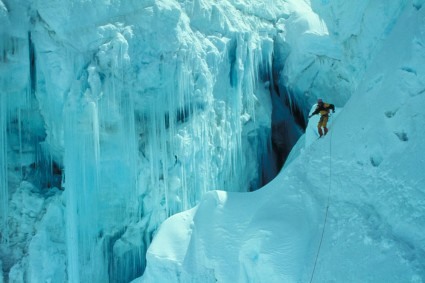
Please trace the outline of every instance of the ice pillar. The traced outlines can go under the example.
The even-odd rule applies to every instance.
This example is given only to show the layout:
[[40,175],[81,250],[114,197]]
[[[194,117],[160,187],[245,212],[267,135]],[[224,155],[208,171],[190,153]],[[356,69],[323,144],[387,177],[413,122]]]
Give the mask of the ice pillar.
[[65,146],[65,186],[67,201],[67,214],[66,218],[67,224],[68,282],[108,282],[103,279],[105,275],[104,264],[102,258],[99,254],[99,245],[98,240],[100,236],[98,213],[98,202],[99,134],[97,106],[93,101],[87,101],[79,105],[75,103],[71,103],[66,107],[64,120],[65,124],[64,130]]

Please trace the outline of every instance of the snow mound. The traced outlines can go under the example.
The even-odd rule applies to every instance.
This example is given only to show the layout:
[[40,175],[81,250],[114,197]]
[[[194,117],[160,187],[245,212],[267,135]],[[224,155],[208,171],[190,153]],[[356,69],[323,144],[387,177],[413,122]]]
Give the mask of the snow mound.
[[[141,282],[154,282],[155,272],[167,273],[168,282],[174,282],[173,272],[177,272],[183,282],[191,282],[197,278],[208,279],[204,282],[261,282],[261,278],[267,273],[268,282],[281,282],[282,278],[288,283],[296,280],[305,267],[304,260],[309,251],[309,247],[303,244],[313,240],[311,236],[318,220],[314,214],[315,210],[314,202],[308,194],[290,193],[286,195],[282,194],[280,186],[281,178],[277,178],[268,186],[260,191],[249,194],[235,193],[228,193],[221,191],[208,192],[198,207],[188,212],[184,212],[167,220],[161,228],[157,237],[155,237],[147,256],[149,267]],[[271,216],[269,207],[274,207],[277,213]],[[166,266],[162,265],[163,260],[167,262]]]

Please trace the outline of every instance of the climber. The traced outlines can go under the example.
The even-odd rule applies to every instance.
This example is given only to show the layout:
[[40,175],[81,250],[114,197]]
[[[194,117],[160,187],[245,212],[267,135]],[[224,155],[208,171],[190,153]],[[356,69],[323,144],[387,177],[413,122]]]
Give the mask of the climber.
[[335,112],[335,106],[332,104],[324,103],[322,99],[318,99],[316,108],[314,111],[309,117],[310,119],[313,115],[320,114],[320,119],[318,125],[318,132],[320,137],[322,137],[323,133],[322,128],[323,126],[324,134],[325,135],[326,135],[328,131],[327,124],[329,117],[329,113],[331,109],[334,114]]

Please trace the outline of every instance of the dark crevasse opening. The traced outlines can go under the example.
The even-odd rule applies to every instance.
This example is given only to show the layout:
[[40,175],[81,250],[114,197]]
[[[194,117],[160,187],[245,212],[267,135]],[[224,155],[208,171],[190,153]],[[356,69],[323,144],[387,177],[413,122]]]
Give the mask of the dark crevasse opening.
[[19,123],[23,124],[17,127],[23,130],[26,134],[28,140],[20,141],[31,146],[34,154],[33,161],[29,164],[21,164],[23,174],[22,178],[40,188],[51,188],[55,187],[60,189],[62,184],[62,166],[54,160],[51,154],[44,144],[47,135],[45,129],[45,122],[41,113],[36,95],[37,89],[37,62],[36,49],[32,37],[32,33],[28,31],[28,51],[29,73],[28,94],[27,102],[23,110],[27,113]]
[[30,81],[30,86],[31,94],[34,95],[36,90],[36,65],[36,61],[35,48],[33,43],[32,38],[31,32],[28,32],[28,39],[29,53]]
[[291,150],[301,136],[304,132],[306,127],[306,122],[302,111],[297,105],[293,105],[289,102],[287,93],[286,92],[280,93],[272,94],[273,98],[272,125],[272,141],[273,151],[275,156],[278,169],[282,168]]
[[271,181],[280,171],[293,147],[304,132],[307,124],[305,115],[308,110],[300,108],[297,104],[293,103],[290,98],[294,94],[290,94],[284,85],[284,83],[280,78],[280,74],[284,68],[285,61],[289,53],[289,50],[284,43],[275,41],[274,52],[271,69],[272,77],[268,79],[271,82],[269,88],[272,102],[271,143],[269,150],[267,162],[263,162],[262,174],[263,186]]

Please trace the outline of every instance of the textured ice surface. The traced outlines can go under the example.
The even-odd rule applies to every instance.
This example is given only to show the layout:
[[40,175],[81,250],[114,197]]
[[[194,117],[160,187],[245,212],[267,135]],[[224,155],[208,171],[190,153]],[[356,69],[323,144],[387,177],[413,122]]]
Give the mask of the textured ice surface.
[[[175,213],[198,206],[169,220],[149,253],[147,278],[157,281],[158,271],[175,283],[177,273],[185,280],[204,282],[219,280],[262,281],[265,273],[271,281],[307,279],[321,229],[326,188],[314,187],[326,177],[326,139],[311,144],[315,123],[311,120],[306,134],[281,175],[265,189],[251,194],[237,193],[256,189],[274,176],[284,157],[271,155],[271,139],[282,154],[288,151],[302,133],[308,112],[318,96],[343,108],[332,123],[334,132],[336,175],[343,176],[335,182],[348,190],[334,197],[336,205],[330,209],[330,234],[337,240],[325,240],[316,275],[327,281],[332,260],[343,262],[332,276],[337,281],[347,281],[346,274],[373,274],[360,279],[375,281],[383,272],[370,273],[368,266],[390,266],[389,281],[422,281],[423,246],[419,243],[423,213],[421,168],[424,161],[417,152],[424,152],[417,140],[421,140],[423,93],[423,1],[393,1],[384,5],[375,1],[243,1],[58,1],[0,1],[0,75],[1,93],[0,134],[1,258],[4,278],[13,282],[109,282],[127,282],[143,274],[145,253],[160,223]],[[340,248],[357,255],[352,261],[333,256]],[[366,255],[368,259],[357,269],[354,263]],[[232,259],[226,268],[223,258]],[[169,237],[177,229],[176,240]],[[229,241],[233,246],[219,246]],[[290,255],[282,261],[281,253]]]
[[425,164],[423,139],[425,131],[415,130],[423,128],[425,123],[423,106],[425,102],[424,67],[424,11],[409,5],[402,13],[384,41],[380,50],[365,72],[365,78],[344,108],[331,117],[330,132],[325,138],[317,139],[317,119],[311,119],[305,134],[296,146],[286,166],[275,179],[263,188],[253,193],[238,194],[218,191],[207,194],[197,208],[176,215],[163,223],[147,254],[148,264],[144,276],[133,282],[156,282],[165,273],[164,282],[196,282],[200,277],[207,282],[345,282],[421,282],[425,281],[423,236],[425,209],[423,168]]

